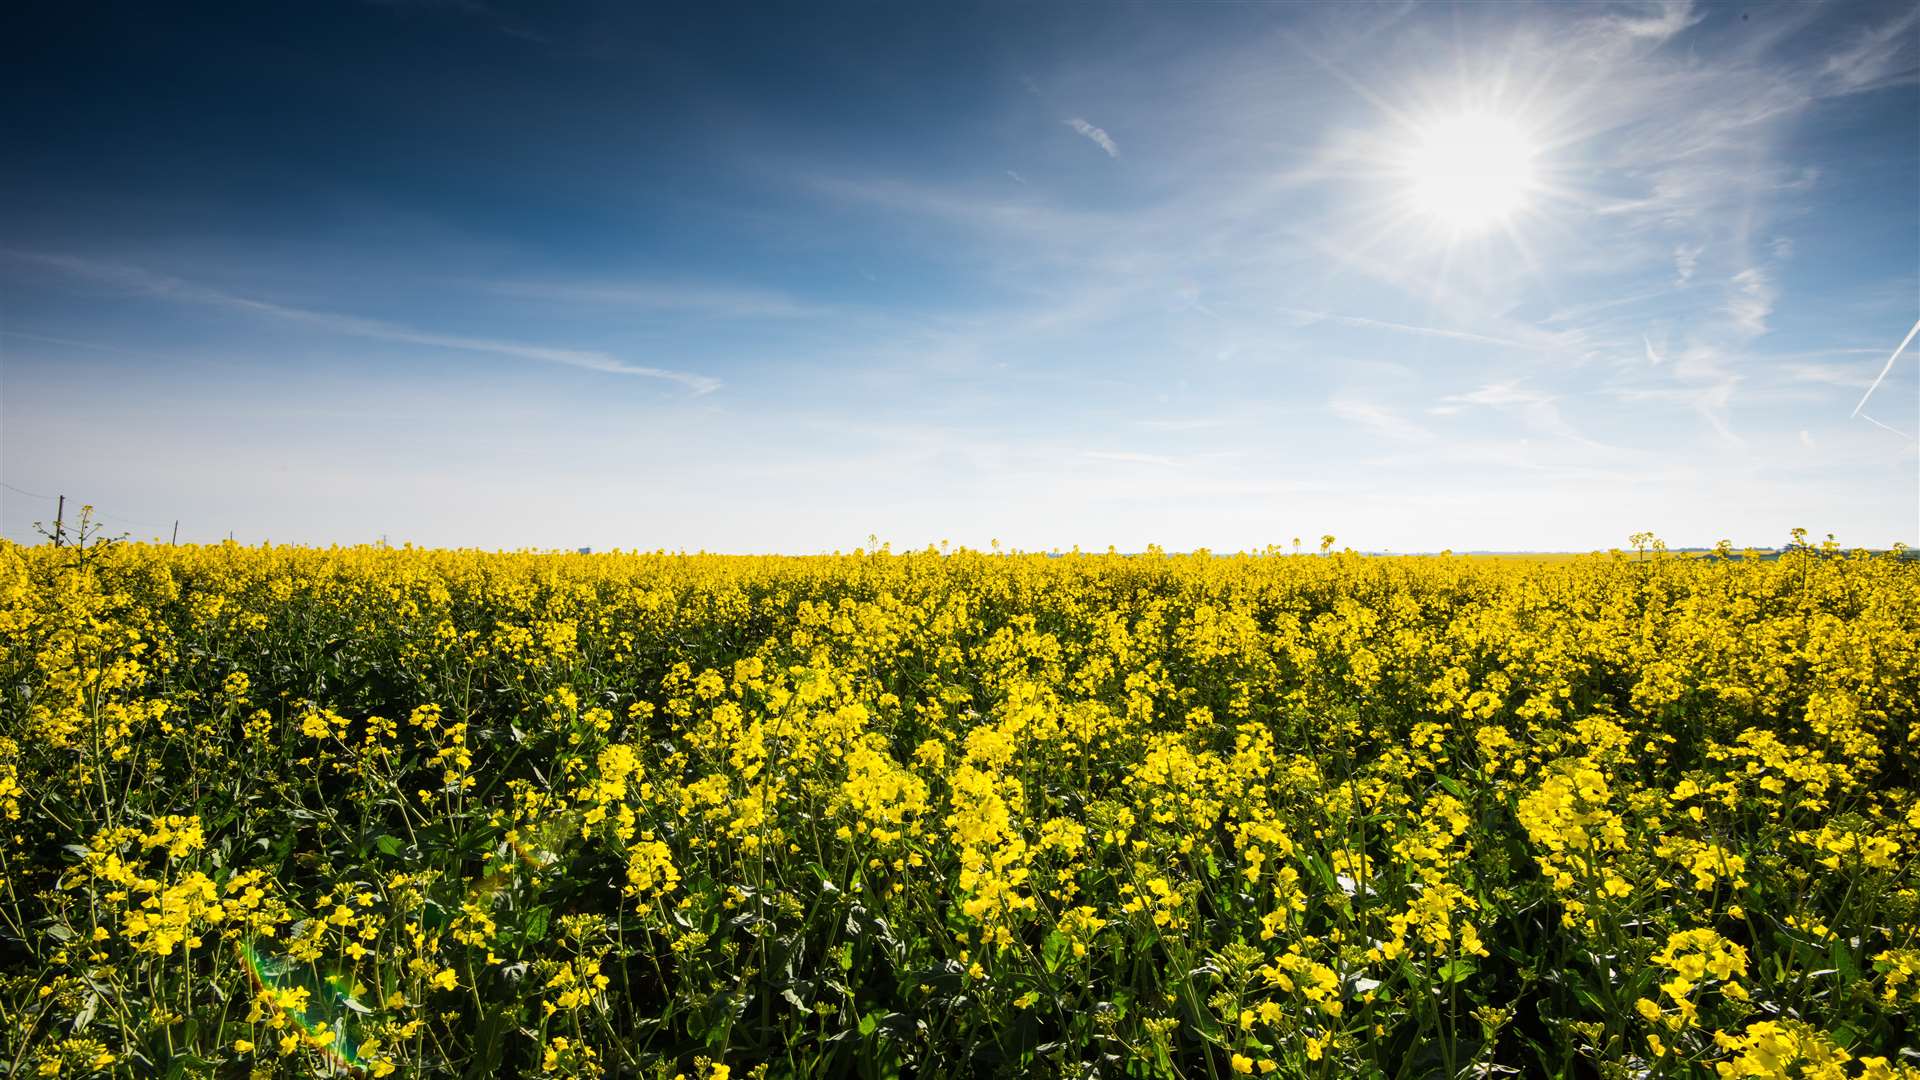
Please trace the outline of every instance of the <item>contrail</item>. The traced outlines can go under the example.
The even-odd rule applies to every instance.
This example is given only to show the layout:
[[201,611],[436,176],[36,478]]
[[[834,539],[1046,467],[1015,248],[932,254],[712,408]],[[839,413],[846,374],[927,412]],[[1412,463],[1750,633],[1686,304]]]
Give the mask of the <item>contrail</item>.
[[1869,387],[1850,415],[1852,417],[1858,417],[1867,401],[1888,374],[1898,357],[1920,332],[1920,321],[1916,321],[1913,327],[1888,359],[1882,370]]
[[1874,425],[1911,441],[1914,441],[1914,436],[1910,435],[1905,432],[1890,426],[1868,415],[1863,414],[1859,418],[1865,420]]

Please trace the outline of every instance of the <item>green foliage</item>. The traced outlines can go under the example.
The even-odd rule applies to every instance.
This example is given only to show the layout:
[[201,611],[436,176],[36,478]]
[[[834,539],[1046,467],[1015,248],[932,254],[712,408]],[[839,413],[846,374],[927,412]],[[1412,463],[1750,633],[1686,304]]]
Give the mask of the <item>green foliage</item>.
[[71,544],[0,551],[0,1068],[6,1075],[835,1076],[1908,1076],[1920,982],[1916,704],[1920,704],[1920,561],[1797,544],[1773,560],[1681,557],[1642,535],[1633,554],[1548,562],[1323,555],[1034,557],[932,552],[793,559]]

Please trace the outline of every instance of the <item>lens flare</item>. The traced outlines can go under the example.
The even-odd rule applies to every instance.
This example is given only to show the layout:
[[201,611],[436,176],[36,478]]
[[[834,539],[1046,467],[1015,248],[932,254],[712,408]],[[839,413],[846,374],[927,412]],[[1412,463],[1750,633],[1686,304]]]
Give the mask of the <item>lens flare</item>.
[[357,1016],[371,1011],[354,996],[350,979],[259,951],[251,942],[241,942],[237,949],[256,991],[305,989],[307,1002],[301,1009],[280,1008],[286,1018],[308,1036],[308,1045],[321,1055],[330,1074],[365,1075],[368,1069],[357,1053],[362,1041]]

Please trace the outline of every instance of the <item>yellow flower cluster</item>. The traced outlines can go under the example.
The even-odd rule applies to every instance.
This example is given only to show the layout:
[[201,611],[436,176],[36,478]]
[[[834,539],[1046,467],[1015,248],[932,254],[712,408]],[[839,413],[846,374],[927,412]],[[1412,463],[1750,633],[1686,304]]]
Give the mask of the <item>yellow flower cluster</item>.
[[1917,1075],[1900,1052],[1920,1020],[1920,561],[1830,546],[1694,558],[1660,552],[1535,561],[1367,557],[1324,553],[1025,555],[939,550],[798,558],[126,545],[0,548],[0,952],[0,1059],[43,1073],[638,1076],[1045,1075],[1618,1075],[1872,1078]]

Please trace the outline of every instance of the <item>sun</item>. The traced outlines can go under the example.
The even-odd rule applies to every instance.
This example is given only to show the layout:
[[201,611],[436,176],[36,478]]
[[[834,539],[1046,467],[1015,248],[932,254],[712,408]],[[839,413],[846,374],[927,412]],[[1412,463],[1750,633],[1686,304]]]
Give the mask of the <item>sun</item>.
[[1421,212],[1456,233],[1475,232],[1506,221],[1523,208],[1535,189],[1534,161],[1537,151],[1519,124],[1509,118],[1492,113],[1470,112],[1442,118],[1421,126],[1415,136],[1404,163],[1414,205]]

